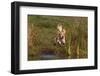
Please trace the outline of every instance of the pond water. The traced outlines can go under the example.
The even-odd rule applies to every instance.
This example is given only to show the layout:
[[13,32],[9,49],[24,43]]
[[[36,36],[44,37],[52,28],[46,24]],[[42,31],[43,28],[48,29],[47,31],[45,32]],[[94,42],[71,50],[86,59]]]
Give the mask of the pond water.
[[46,55],[44,55],[44,54],[40,56],[40,59],[43,60],[48,60],[57,59],[57,56],[55,55],[48,55],[50,54]]

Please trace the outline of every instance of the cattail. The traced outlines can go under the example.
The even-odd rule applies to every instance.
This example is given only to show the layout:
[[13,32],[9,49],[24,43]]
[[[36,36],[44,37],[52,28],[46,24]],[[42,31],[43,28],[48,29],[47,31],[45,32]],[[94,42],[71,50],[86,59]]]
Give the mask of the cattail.
[[68,51],[68,55],[71,55],[71,49],[70,44],[69,42]]
[[79,43],[77,46],[77,51],[76,49],[77,54],[77,58],[79,58]]
[[70,57],[71,53],[71,32],[69,35],[68,47],[68,54]]

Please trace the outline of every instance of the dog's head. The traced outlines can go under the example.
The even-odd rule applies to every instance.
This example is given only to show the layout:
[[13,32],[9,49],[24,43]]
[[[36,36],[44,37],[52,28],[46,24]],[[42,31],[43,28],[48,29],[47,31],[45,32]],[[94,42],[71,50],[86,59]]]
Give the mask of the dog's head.
[[66,30],[64,29],[62,29],[62,34],[65,34],[66,32]]

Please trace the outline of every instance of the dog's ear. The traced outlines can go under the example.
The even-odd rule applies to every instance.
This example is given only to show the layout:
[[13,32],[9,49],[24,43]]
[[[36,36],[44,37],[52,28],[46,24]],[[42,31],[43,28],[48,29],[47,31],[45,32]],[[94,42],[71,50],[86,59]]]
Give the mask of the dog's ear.
[[61,33],[62,29],[62,25],[58,24],[57,27],[57,28]]

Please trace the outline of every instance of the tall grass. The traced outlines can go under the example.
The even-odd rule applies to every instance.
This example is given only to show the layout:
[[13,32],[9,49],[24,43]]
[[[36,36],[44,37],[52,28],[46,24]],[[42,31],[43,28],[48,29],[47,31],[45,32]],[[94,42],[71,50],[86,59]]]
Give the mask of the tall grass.
[[[88,42],[87,44],[88,40],[87,41],[88,37],[87,33],[88,29],[87,26],[88,22],[87,24],[88,20],[87,17],[73,17],[65,16],[67,17],[61,16],[49,16],[33,15],[29,15],[28,18],[28,60],[40,60],[39,56],[40,56],[42,51],[45,49],[52,50],[57,55],[58,59],[64,59],[68,58],[69,55],[70,57],[70,59],[79,58],[87,58],[88,52],[87,48],[88,46]],[[64,46],[54,45],[55,44],[55,40],[54,39],[56,35],[57,30],[56,29],[58,23],[59,23],[63,24],[63,28],[66,29],[66,44]]]

